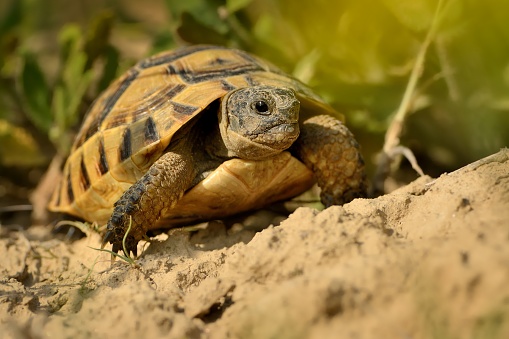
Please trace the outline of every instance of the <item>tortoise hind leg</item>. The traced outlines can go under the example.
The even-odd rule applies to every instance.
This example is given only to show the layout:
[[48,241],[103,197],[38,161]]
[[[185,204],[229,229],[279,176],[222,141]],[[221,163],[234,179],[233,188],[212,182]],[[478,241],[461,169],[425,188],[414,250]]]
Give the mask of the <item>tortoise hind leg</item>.
[[106,243],[111,242],[113,252],[124,250],[122,245],[123,239],[130,225],[132,226],[126,238],[126,251],[136,254],[137,243],[143,238],[147,231],[161,216],[165,209],[173,207],[191,185],[195,177],[195,167],[190,152],[185,151],[180,152],[176,151],[165,153],[153,164],[147,173],[129,188],[115,204],[113,212],[107,225],[107,231],[103,241],[103,247]]
[[340,205],[348,202],[358,197],[366,197],[366,176],[364,170],[364,164],[358,145],[350,131],[339,120],[327,115],[319,115],[308,119],[301,125],[301,133],[295,144],[295,153],[314,173],[318,184],[321,189],[321,201],[327,207],[333,205]]

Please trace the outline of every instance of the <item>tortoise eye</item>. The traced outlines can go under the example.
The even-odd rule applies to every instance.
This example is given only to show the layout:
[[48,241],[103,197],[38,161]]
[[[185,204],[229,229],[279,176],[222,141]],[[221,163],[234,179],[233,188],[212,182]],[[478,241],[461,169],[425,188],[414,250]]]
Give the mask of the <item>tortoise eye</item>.
[[254,106],[257,112],[260,113],[266,113],[269,111],[269,107],[267,103],[264,101],[257,101]]

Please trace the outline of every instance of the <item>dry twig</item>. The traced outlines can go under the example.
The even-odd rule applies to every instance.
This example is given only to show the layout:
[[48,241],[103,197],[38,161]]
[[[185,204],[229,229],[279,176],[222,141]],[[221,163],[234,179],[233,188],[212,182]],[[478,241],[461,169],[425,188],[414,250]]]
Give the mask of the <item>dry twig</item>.
[[418,53],[411,73],[400,105],[390,124],[386,133],[384,145],[378,161],[377,170],[373,182],[373,190],[372,195],[378,195],[384,193],[384,183],[390,171],[391,163],[399,156],[405,156],[419,175],[424,175],[411,150],[404,146],[400,145],[400,137],[403,127],[405,119],[412,106],[418,82],[423,72],[426,55],[431,43],[435,38],[438,25],[444,2],[443,0],[439,0],[437,6],[432,22]]

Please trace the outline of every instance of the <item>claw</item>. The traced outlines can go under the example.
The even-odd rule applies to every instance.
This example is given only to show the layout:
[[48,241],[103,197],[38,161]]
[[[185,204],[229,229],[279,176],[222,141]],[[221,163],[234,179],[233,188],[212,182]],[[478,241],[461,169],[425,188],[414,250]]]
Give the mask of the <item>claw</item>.
[[109,241],[110,243],[114,235],[112,231],[107,231],[102,241],[101,248],[103,249]]
[[[116,213],[113,213],[107,225],[105,234],[102,241],[102,249],[109,243],[113,244],[112,245],[112,253],[117,253],[121,251],[126,257],[131,257],[131,253],[137,258],[137,244],[138,242],[135,237],[129,234],[132,226],[132,216],[124,216],[123,219]],[[126,223],[128,226],[126,231],[125,229]],[[124,240],[125,242],[125,249],[124,246]]]
[[112,246],[112,252],[114,253],[118,253],[121,249],[121,248],[120,244],[116,243],[115,242]]
[[137,256],[137,241],[132,236],[128,236],[125,240],[125,251],[124,249],[124,245],[122,241],[119,245],[118,245],[122,251],[127,257],[131,257],[131,252],[136,258]]

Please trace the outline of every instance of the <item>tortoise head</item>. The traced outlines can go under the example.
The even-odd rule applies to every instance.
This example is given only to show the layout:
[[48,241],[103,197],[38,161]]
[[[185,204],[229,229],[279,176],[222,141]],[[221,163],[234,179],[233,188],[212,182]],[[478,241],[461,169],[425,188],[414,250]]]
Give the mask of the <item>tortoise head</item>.
[[300,104],[293,91],[289,89],[270,86],[255,86],[233,90],[221,100],[221,108],[219,114],[219,123],[221,136],[231,156],[255,160],[270,157],[290,147],[299,136],[299,127],[298,123]]

